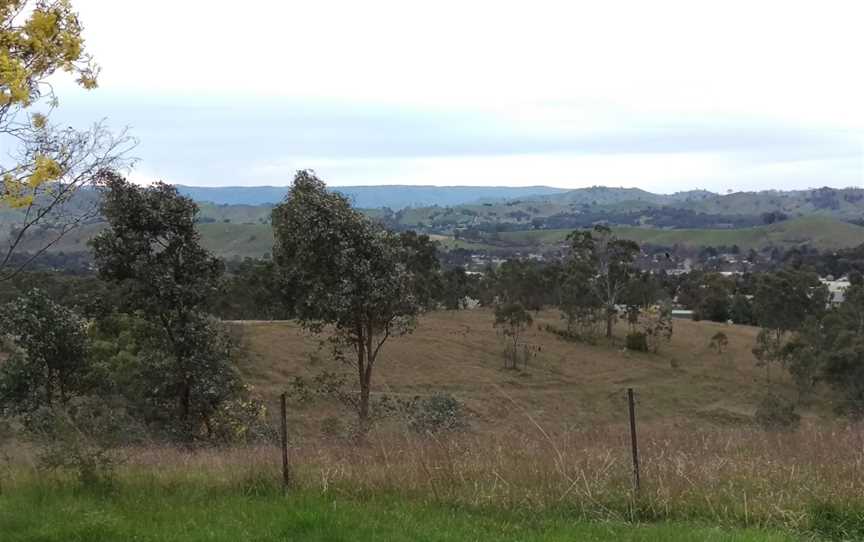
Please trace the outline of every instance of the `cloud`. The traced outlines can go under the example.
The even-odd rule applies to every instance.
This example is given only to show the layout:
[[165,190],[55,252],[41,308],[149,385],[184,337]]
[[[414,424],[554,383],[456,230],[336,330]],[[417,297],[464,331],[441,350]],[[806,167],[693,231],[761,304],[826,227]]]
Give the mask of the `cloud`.
[[78,124],[106,116],[117,126],[130,125],[141,141],[142,166],[161,178],[199,184],[287,183],[295,168],[319,165],[338,183],[420,182],[481,184],[504,178],[508,184],[616,183],[647,187],[680,182],[722,190],[728,184],[765,188],[864,183],[860,162],[864,147],[864,72],[856,68],[864,42],[859,23],[864,17],[864,3],[840,0],[823,5],[772,0],[757,2],[736,0],[708,5],[685,0],[583,2],[540,0],[531,4],[446,0],[420,6],[395,0],[292,2],[246,1],[242,9],[222,10],[203,0],[156,0],[136,6],[101,0],[77,0],[89,48],[103,67],[102,88],[88,95],[57,83],[62,102],[58,117]]

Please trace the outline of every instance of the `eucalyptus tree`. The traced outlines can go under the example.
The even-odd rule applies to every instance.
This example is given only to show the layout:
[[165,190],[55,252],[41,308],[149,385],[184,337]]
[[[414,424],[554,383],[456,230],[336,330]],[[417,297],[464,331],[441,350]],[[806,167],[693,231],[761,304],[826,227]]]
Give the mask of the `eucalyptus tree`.
[[180,195],[175,187],[160,182],[144,187],[131,183],[116,173],[105,172],[100,181],[104,191],[100,209],[108,227],[91,241],[100,278],[118,285],[122,308],[143,317],[148,325],[149,348],[146,356],[142,356],[141,376],[151,383],[146,399],[159,410],[170,406],[186,435],[195,434],[203,424],[210,433],[210,418],[223,402],[235,396],[241,385],[230,355],[230,344],[205,312],[209,301],[219,290],[223,264],[202,246],[195,226],[199,207],[190,199]]
[[[633,264],[636,256],[639,252],[639,247],[635,242],[617,238],[608,226],[598,225],[591,230],[574,231],[567,238],[570,244],[565,272],[570,276],[570,281],[574,286],[571,290],[571,295],[575,295],[587,303],[598,303],[603,307],[606,326],[606,337],[611,339],[613,326],[617,313],[617,307],[629,283],[634,279],[636,272]],[[565,298],[565,305],[569,303]]]
[[[409,246],[397,235],[384,229],[353,208],[344,196],[327,190],[324,182],[311,171],[299,171],[284,201],[273,209],[272,216],[275,242],[273,252],[274,260],[294,299],[296,315],[303,326],[315,332],[323,332],[328,326],[332,333],[330,337],[342,359],[352,364],[356,372],[359,389],[358,414],[362,431],[368,427],[373,372],[383,347],[388,340],[410,332],[415,328],[421,307],[415,278],[425,273],[425,266],[432,265],[432,258],[417,258],[412,246],[416,240],[408,236]],[[350,358],[342,355],[343,348],[354,352]]]
[[18,414],[32,412],[41,407],[61,406],[71,398],[87,392],[92,384],[86,325],[84,320],[73,311],[56,303],[42,290],[32,289],[15,300],[0,307],[0,328],[13,348],[11,356],[0,364],[0,411]]
[[765,273],[759,276],[756,282],[753,301],[753,313],[758,324],[762,329],[757,337],[757,343],[753,350],[759,365],[766,367],[766,380],[770,380],[770,368],[773,363],[785,366],[791,352],[786,343],[791,332],[799,331],[809,319],[820,319],[827,309],[828,291],[815,274],[791,270],[782,270],[775,273]]

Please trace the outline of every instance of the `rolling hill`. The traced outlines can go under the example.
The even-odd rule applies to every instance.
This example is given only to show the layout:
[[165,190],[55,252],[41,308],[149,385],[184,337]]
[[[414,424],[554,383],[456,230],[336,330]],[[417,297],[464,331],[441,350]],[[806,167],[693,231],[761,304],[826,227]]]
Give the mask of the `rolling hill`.
[[[771,246],[786,248],[803,245],[807,245],[825,250],[855,247],[864,242],[864,227],[823,217],[814,216],[780,222],[771,225],[737,229],[666,229],[627,227],[614,227],[615,232],[621,237],[641,243],[664,246],[682,245],[693,246],[728,246],[737,245],[743,249],[759,249]],[[533,230],[502,232],[498,234],[501,242],[515,246],[527,246],[552,245],[564,242],[571,229],[559,230]]]
[[[808,217],[754,228],[713,230],[709,229],[683,230],[627,227],[613,227],[619,236],[641,243],[664,246],[683,245],[696,247],[707,246],[736,246],[744,250],[774,246],[787,249],[797,246],[806,245],[823,250],[830,250],[854,247],[864,243],[864,227],[821,217]],[[227,259],[269,256],[273,243],[273,234],[270,225],[261,223],[207,222],[198,225],[204,246],[218,256]],[[497,233],[497,238],[479,242],[470,242],[443,235],[432,235],[445,249],[462,248],[478,250],[512,249],[519,250],[542,250],[559,246],[573,229],[547,230],[523,230]],[[87,241],[102,228],[102,224],[90,224],[72,232],[51,248],[51,253],[77,253],[89,251]],[[44,242],[49,231],[40,231],[23,244],[22,250],[34,250]]]
[[[700,426],[750,423],[756,404],[768,389],[794,397],[794,387],[788,376],[774,372],[772,384],[766,384],[764,369],[756,367],[752,351],[758,328],[676,320],[672,342],[657,354],[632,352],[600,344],[594,346],[561,340],[543,328],[546,324],[562,325],[558,312],[549,310],[535,315],[535,325],[524,339],[537,350],[526,368],[518,371],[502,369],[503,342],[492,327],[493,314],[486,310],[442,311],[425,315],[414,333],[387,343],[376,366],[375,393],[407,398],[448,392],[467,406],[475,430],[496,431],[530,427],[533,422],[549,430],[622,422],[626,417],[623,391],[629,386],[636,386],[640,399],[640,417],[647,422]],[[316,338],[303,332],[293,322],[248,322],[234,324],[242,336],[248,357],[243,371],[255,390],[272,403],[295,376],[310,376],[326,370],[348,373],[349,367],[326,361],[330,352]],[[324,418],[332,413],[318,409],[294,412],[291,424],[305,432],[317,433]],[[721,330],[729,337],[729,350],[720,355],[709,348],[710,337]],[[807,413],[811,416],[830,413],[830,402],[822,400]],[[622,323],[617,330],[619,337],[627,331]]]
[[[349,198],[355,206],[362,208],[381,208],[386,207],[397,210],[407,207],[443,206],[452,206],[481,201],[498,201],[529,196],[538,196],[565,193],[567,189],[556,188],[545,186],[519,187],[446,186],[390,185],[380,186],[355,186],[345,187],[335,186],[331,188]],[[255,205],[276,204],[283,200],[289,187],[204,187],[177,185],[179,192],[201,202],[206,202],[221,205]]]

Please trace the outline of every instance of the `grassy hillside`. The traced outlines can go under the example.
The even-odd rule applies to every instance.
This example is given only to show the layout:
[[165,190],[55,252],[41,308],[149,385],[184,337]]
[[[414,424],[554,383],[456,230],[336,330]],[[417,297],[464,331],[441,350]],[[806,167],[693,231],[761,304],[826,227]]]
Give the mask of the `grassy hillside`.
[[[774,245],[787,248],[804,244],[823,249],[835,249],[852,247],[864,243],[864,227],[823,217],[811,216],[760,227],[716,230],[708,229],[680,229],[668,230],[651,228],[615,227],[614,229],[619,236],[641,243],[672,246],[676,244],[695,246],[704,246],[737,245],[743,249],[758,248]],[[519,245],[552,244],[563,242],[568,234],[573,230],[530,230],[500,233],[499,237],[504,242]]]
[[[492,327],[493,316],[488,310],[436,312],[424,317],[413,335],[393,340],[384,347],[375,378],[375,391],[405,397],[448,391],[468,406],[475,429],[494,431],[531,427],[534,422],[551,432],[624,421],[624,389],[634,385],[640,397],[640,418],[652,422],[699,425],[747,420],[767,388],[764,370],[757,368],[751,351],[757,332],[757,328],[676,320],[672,343],[657,354],[627,352],[615,347],[567,342],[540,328],[546,324],[561,325],[558,311],[541,312],[526,339],[539,350],[524,371],[502,370],[503,343]],[[323,369],[341,369],[326,362],[328,351],[318,351],[319,341],[302,333],[294,323],[239,323],[250,357],[244,372],[257,390],[273,401],[294,376],[314,374]],[[320,420],[311,412],[299,412],[291,423],[316,433]],[[729,336],[729,351],[719,355],[708,347],[711,336],[720,330]],[[794,396],[791,382],[776,377],[770,388]],[[828,407],[823,405],[816,413],[824,412]]]
[[[738,245],[741,249],[760,248],[773,245],[788,248],[805,244],[824,250],[853,247],[864,243],[864,227],[821,217],[808,217],[760,227],[725,230],[666,230],[650,228],[614,227],[617,235],[642,243],[671,246],[676,244],[698,246]],[[274,235],[269,224],[208,222],[198,225],[204,245],[216,255],[225,258],[265,257],[271,253]],[[444,249],[464,248],[474,250],[488,250],[505,247],[530,249],[562,243],[572,229],[558,230],[527,230],[498,233],[498,240],[483,243],[469,242],[442,235],[432,235],[433,239],[439,241]],[[78,253],[88,251],[88,240],[102,229],[102,224],[91,224],[70,233],[52,247],[51,252]],[[51,232],[38,231],[22,246],[22,250],[33,250],[45,243]]]

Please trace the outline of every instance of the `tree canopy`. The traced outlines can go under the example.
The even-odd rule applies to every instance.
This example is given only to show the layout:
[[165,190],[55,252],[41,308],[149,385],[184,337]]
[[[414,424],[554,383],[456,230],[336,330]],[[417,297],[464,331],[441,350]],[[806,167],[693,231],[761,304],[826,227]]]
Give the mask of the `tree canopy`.
[[[17,273],[71,230],[95,216],[96,209],[92,198],[73,198],[82,187],[88,186],[101,170],[125,165],[124,155],[134,143],[124,132],[114,137],[101,122],[84,131],[52,125],[49,117],[59,102],[48,79],[57,72],[67,72],[85,89],[95,89],[99,70],[85,49],[81,23],[69,0],[10,0],[0,3],[0,143],[10,152],[0,159],[0,211],[4,208],[17,218],[9,232],[0,232],[0,239],[7,245],[0,250],[0,281]],[[45,225],[51,232],[36,239],[29,235],[37,224]],[[18,254],[26,244],[29,253],[25,256]]]
[[416,324],[416,316],[421,308],[413,278],[431,264],[431,257],[419,257],[414,239],[407,246],[399,236],[384,229],[353,208],[345,197],[327,190],[325,184],[310,171],[299,171],[285,200],[273,210],[272,217],[275,241],[273,253],[275,262],[295,296],[296,315],[306,327],[320,332],[326,324],[334,327],[336,340],[354,350],[360,393],[358,414],[363,425],[369,418],[369,399],[373,370],[381,348],[388,339],[411,331]]

